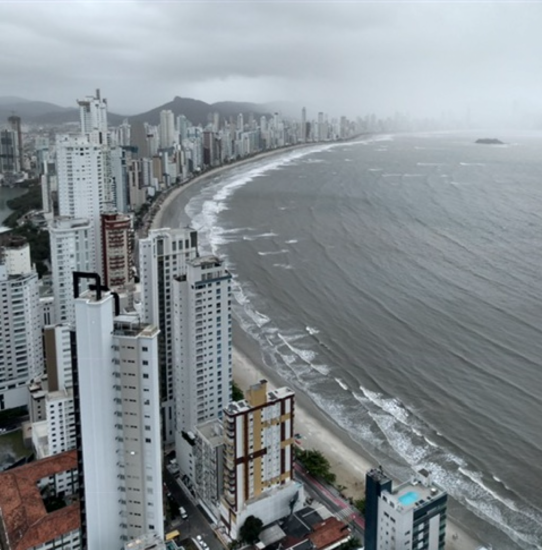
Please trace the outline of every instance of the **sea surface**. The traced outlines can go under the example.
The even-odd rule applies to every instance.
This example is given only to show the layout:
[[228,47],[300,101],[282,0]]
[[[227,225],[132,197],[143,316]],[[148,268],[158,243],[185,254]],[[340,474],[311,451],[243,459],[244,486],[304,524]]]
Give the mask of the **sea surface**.
[[[199,231],[204,242],[201,253],[212,252],[225,258],[234,278],[234,313],[244,331],[260,344],[264,360],[294,389],[304,392],[394,477],[406,481],[417,468],[430,469],[436,482],[452,496],[451,515],[495,550],[534,550],[542,547],[542,134],[480,134],[382,135],[354,143],[314,146],[232,169],[183,194],[163,215],[167,226],[190,224]],[[498,137],[507,144],[496,146],[474,144],[477,137]]]
[[0,226],[2,226],[2,223],[12,212],[6,204],[8,200],[15,198],[22,195],[29,190],[25,188],[21,188],[13,187],[14,188],[0,186]]

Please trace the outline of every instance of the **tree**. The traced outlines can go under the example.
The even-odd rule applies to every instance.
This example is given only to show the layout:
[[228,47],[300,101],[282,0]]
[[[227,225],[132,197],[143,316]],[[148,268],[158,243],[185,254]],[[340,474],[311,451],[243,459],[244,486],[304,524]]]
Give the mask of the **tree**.
[[233,381],[232,382],[232,401],[239,401],[244,399],[244,394],[243,392],[237,384]]
[[359,511],[363,516],[365,513],[366,503],[365,499],[361,498],[361,499],[353,501],[355,506]]
[[258,539],[260,534],[263,527],[263,523],[261,519],[251,515],[246,520],[244,524],[241,528],[239,533],[240,539],[248,544],[254,544]]
[[334,483],[336,478],[335,474],[330,470],[331,466],[328,460],[320,451],[314,450],[297,450],[297,457],[309,474],[315,477],[320,478],[329,483]]

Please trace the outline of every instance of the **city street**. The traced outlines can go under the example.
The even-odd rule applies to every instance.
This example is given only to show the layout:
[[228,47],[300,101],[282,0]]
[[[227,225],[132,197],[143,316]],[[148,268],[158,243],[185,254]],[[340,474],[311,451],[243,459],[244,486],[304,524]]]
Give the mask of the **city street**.
[[[336,489],[328,485],[324,485],[308,474],[297,461],[294,465],[296,479],[304,483],[306,495],[316,500],[321,502],[341,520],[349,524],[353,532],[353,536],[358,538],[362,543],[364,539],[365,521],[362,515],[343,498]],[[311,506],[314,506],[314,501]]]
[[[196,538],[197,535],[201,535],[203,539],[208,545],[210,550],[222,550],[223,546],[216,536],[210,525],[208,517],[194,501],[191,495],[187,496],[175,478],[166,467],[163,473],[163,479],[166,486],[177,506],[174,519],[171,524],[167,526],[167,532],[177,529],[181,534],[181,540],[188,538]],[[185,508],[188,518],[184,520],[181,519],[178,509],[181,506]]]

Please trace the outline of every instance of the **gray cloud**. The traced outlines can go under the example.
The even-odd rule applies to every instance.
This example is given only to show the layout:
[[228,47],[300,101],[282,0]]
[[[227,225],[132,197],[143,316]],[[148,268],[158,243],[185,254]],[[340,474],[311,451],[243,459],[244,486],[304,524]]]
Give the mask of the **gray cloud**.
[[161,1],[24,2],[0,3],[0,95],[15,95],[73,106],[75,100],[100,86],[114,112],[129,113],[145,110],[179,95],[211,101],[228,100],[270,101],[284,99],[307,103],[311,108],[352,115],[374,111],[384,116],[397,110],[423,116],[452,111],[460,116],[470,108],[473,113],[539,113],[542,109],[542,72],[538,70],[542,44],[542,7],[541,3],[455,2],[269,1]]

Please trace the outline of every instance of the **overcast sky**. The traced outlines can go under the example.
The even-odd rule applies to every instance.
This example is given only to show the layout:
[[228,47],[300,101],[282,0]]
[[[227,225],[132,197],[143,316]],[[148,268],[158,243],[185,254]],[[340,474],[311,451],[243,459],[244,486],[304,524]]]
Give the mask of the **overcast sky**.
[[542,2],[444,2],[436,0],[423,2],[305,1],[218,0],[214,1],[54,1],[0,0],[0,94],[50,101],[65,106],[75,105],[75,99],[92,93],[97,86],[108,99],[111,111],[126,114],[141,112],[167,102],[175,96],[191,97],[209,102],[228,100],[263,102],[286,99],[306,104],[310,109],[351,115],[375,112],[381,117],[398,111],[415,116],[439,116],[444,112],[452,112],[457,116],[491,114],[542,114]]

